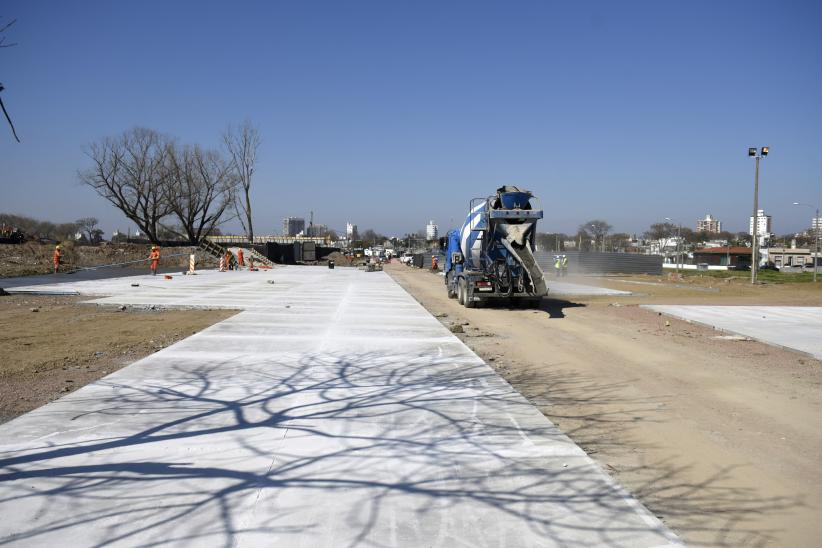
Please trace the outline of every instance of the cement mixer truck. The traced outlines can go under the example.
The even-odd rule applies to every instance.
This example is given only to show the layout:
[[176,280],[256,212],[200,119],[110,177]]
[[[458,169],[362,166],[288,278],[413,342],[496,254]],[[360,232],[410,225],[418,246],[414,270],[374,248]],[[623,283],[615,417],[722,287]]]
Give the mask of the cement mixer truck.
[[461,229],[449,231],[443,242],[446,252],[444,273],[448,296],[456,299],[467,308],[474,308],[477,304],[496,299],[507,299],[510,304],[520,303],[529,306],[537,306],[547,290],[543,274],[534,257],[536,227],[537,221],[543,217],[543,211],[536,206],[536,199],[531,192],[512,186],[502,186],[492,197],[471,199],[468,216]]

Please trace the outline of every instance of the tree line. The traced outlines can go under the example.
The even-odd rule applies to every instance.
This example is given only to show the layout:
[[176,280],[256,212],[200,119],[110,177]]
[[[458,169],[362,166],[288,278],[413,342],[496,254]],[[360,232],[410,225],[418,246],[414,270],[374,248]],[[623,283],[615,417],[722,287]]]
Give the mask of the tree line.
[[152,129],[137,127],[125,131],[118,136],[105,138],[87,145],[84,150],[92,165],[78,173],[79,179],[122,212],[152,242],[159,243],[163,235],[172,234],[194,245],[216,230],[221,223],[238,217],[249,240],[253,241],[253,232],[250,189],[256,166],[257,152],[261,141],[258,130],[248,120],[236,128],[230,127],[222,134],[222,149],[207,149],[197,144],[186,144]]
[[97,243],[101,241],[104,233],[98,226],[99,222],[97,218],[91,217],[82,218],[72,222],[65,222],[57,223],[49,221],[44,221],[25,216],[5,213],[0,213],[0,226],[9,231],[20,231],[25,237],[55,241],[74,240],[78,232],[86,242]]

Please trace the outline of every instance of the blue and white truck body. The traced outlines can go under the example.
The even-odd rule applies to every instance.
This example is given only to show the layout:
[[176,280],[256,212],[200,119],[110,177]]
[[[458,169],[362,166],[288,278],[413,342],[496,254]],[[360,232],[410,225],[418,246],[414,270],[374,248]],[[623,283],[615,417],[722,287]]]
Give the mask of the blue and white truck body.
[[536,200],[531,192],[511,186],[505,186],[498,189],[496,195],[471,200],[468,216],[460,229],[450,231],[445,240],[445,281],[449,297],[457,297],[460,303],[470,308],[483,301],[502,298],[534,304],[547,292],[544,276],[533,255],[537,221],[543,217],[543,211],[534,205]]

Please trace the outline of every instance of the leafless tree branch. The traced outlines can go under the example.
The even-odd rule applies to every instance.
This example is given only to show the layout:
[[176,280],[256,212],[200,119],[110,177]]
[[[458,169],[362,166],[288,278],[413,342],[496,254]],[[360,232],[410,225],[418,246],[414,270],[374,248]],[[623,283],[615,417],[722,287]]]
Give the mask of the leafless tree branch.
[[249,241],[253,242],[252,210],[250,196],[250,189],[256,164],[257,153],[261,140],[258,130],[248,119],[235,130],[230,125],[223,135],[223,141],[229,157],[231,167],[238,182],[239,189],[235,196],[234,207]]
[[165,198],[164,186],[167,182],[165,166],[170,140],[153,130],[136,127],[115,138],[107,138],[88,146],[85,152],[92,161],[92,167],[79,173],[80,180],[119,209],[145,233],[152,242],[159,242],[158,233],[160,221],[171,213],[171,209]]
[[226,220],[225,215],[234,200],[237,181],[230,166],[217,151],[203,151],[199,146],[186,146],[182,147],[171,145],[167,157],[168,184],[164,187],[165,199],[179,222],[184,236],[193,244],[197,244],[217,226]]

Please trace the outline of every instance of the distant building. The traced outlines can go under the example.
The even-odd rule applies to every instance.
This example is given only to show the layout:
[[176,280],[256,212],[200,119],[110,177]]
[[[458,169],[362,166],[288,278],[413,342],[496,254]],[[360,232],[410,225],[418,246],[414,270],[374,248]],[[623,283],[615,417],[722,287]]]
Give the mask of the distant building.
[[822,231],[822,217],[816,217],[811,219],[811,233],[814,234],[818,231]]
[[283,220],[283,228],[282,232],[284,236],[295,236],[299,234],[305,230],[305,222],[304,218],[294,217],[288,217]]
[[[760,246],[764,246],[768,240],[773,237],[772,230],[772,217],[765,214],[764,210],[761,209],[757,211],[757,233],[759,244]],[[753,215],[749,219],[749,234],[753,236],[754,220]]]
[[696,264],[703,264],[736,267],[750,267],[751,263],[752,250],[748,247],[718,247],[714,248],[708,248],[696,249],[693,253],[693,262]]
[[346,225],[346,236],[348,240],[358,240],[359,238],[357,225],[347,222]]
[[438,236],[438,227],[433,220],[429,220],[429,222],[426,227],[426,236],[427,240],[435,240]]
[[704,219],[697,220],[696,228],[697,232],[720,233],[722,230],[721,226],[722,222],[714,218],[709,214],[707,214]]
[[305,231],[305,235],[311,237],[324,237],[329,231],[327,226],[322,224],[316,224],[308,227],[309,228]]
[[804,248],[805,249],[792,247],[792,248],[775,247],[767,250],[763,250],[763,252],[767,251],[768,262],[772,264],[778,269],[797,267],[813,267],[814,258],[810,249]]

